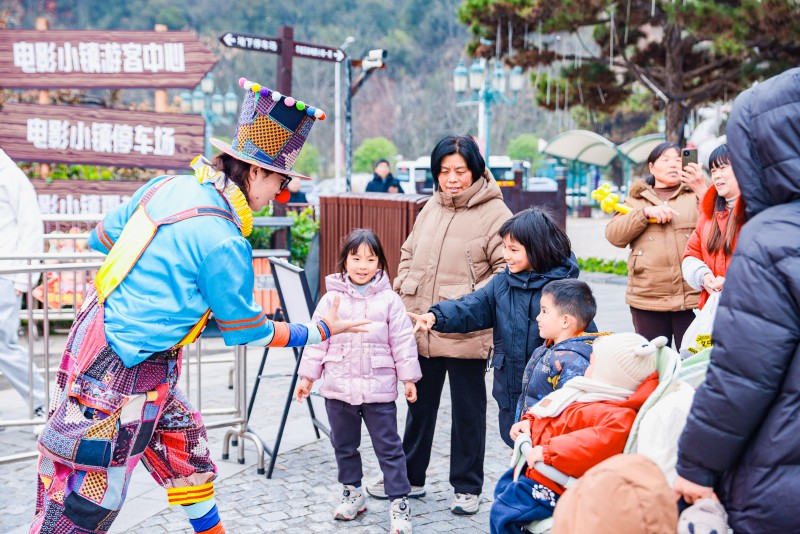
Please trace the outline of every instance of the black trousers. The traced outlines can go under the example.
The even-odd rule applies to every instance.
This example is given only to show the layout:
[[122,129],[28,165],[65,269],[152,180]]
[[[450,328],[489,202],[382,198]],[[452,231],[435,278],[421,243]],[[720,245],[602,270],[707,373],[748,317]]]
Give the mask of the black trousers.
[[650,340],[660,336],[666,336],[669,346],[674,336],[676,350],[680,348],[683,336],[685,332],[696,316],[692,310],[662,312],[643,310],[631,307],[631,311],[635,332]]
[[419,357],[423,377],[416,383],[418,400],[409,405],[403,441],[403,447],[406,457],[409,483],[414,486],[424,486],[430,460],[440,401],[446,374],[449,378],[452,407],[450,455],[450,483],[456,493],[481,494],[484,476],[484,458],[485,450],[487,397],[485,383],[486,362],[482,359],[460,359],[445,357]]

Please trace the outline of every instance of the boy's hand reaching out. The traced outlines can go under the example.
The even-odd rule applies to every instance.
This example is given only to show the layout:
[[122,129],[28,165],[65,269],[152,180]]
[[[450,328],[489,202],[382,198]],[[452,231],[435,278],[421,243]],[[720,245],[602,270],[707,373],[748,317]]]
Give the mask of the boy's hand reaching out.
[[424,314],[416,314],[412,312],[407,312],[407,314],[412,320],[417,321],[411,333],[415,333],[418,331],[426,332],[430,330],[436,322],[436,318],[434,314],[429,312]]
[[527,465],[531,468],[533,468],[536,462],[544,461],[543,452],[543,448],[541,445],[537,445],[528,453],[526,457]]
[[411,382],[405,382],[405,397],[409,403],[414,403],[417,399],[417,392],[416,388],[415,383]]
[[530,434],[530,421],[525,419],[513,424],[510,430],[510,436],[512,440],[516,440],[520,434]]
[[306,378],[302,378],[296,389],[295,396],[297,402],[302,403],[303,399],[309,397],[313,381]]

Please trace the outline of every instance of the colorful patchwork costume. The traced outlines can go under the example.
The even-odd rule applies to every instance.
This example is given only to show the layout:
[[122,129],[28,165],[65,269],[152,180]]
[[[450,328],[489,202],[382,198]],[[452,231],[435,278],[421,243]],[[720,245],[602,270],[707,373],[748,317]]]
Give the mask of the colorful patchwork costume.
[[[240,190],[200,157],[192,163],[197,176],[164,176],[156,178],[136,192],[130,201],[108,214],[92,233],[89,246],[108,255],[95,280],[96,291],[86,299],[71,330],[57,376],[47,423],[39,440],[40,459],[36,514],[30,533],[78,534],[107,532],[122,506],[132,471],[140,459],[156,481],[166,489],[170,505],[183,505],[195,532],[224,534],[215,503],[213,481],[216,476],[202,419],[177,386],[181,368],[181,347],[197,338],[212,312],[227,345],[296,346],[318,343],[330,337],[330,327],[324,320],[306,325],[271,322],[253,299],[254,277],[250,244],[244,239],[252,227],[252,214]],[[269,169],[291,167],[291,156],[307,135],[316,110],[279,95],[277,99],[267,90],[248,82],[239,130],[256,123],[282,129],[282,144],[258,142],[271,152],[262,151],[245,135],[240,144],[248,146],[247,160]],[[281,114],[277,119],[269,112],[278,107]],[[289,131],[287,117],[298,124]]]

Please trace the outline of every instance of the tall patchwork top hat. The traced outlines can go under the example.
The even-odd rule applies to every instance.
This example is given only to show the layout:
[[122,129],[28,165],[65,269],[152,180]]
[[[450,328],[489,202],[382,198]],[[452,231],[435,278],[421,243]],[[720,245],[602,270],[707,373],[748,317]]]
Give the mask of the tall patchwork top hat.
[[209,139],[211,143],[220,150],[239,160],[282,174],[306,179],[310,178],[291,170],[316,119],[323,120],[327,117],[322,110],[309,106],[303,102],[269,89],[244,78],[239,78],[239,85],[246,90],[236,131],[230,144],[214,138]]

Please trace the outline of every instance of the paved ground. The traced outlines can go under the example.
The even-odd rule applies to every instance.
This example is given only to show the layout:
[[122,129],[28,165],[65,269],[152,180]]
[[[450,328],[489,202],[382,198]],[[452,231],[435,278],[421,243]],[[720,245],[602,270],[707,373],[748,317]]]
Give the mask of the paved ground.
[[[210,446],[220,473],[216,484],[217,498],[227,531],[231,533],[269,532],[294,533],[346,531],[356,533],[386,532],[389,503],[372,499],[368,500],[368,512],[354,522],[340,523],[330,519],[339,494],[333,451],[327,438],[317,440],[313,433],[306,407],[293,403],[287,430],[272,480],[256,473],[254,447],[247,441],[245,465],[237,464],[235,448],[231,450],[231,461],[220,460],[224,429],[210,430]],[[469,517],[455,517],[448,511],[453,489],[448,484],[450,400],[446,389],[441,406],[432,462],[428,473],[427,496],[411,502],[416,533],[454,532],[471,533],[488,532],[488,513],[494,484],[506,468],[507,449],[498,436],[495,403],[490,399],[487,417],[487,446],[483,503],[479,514]],[[140,467],[135,472],[122,513],[112,529],[113,533],[192,533],[182,511],[167,508],[164,491],[155,484],[144,469]],[[33,512],[35,485],[35,460],[0,465],[0,510],[0,532],[19,534],[26,532]],[[293,360],[289,349],[271,351],[265,372],[266,378],[259,393],[252,420],[257,432],[272,442],[287,393]],[[610,275],[588,275],[584,277],[592,286],[599,305],[597,323],[600,330],[632,331],[630,315],[624,303],[624,279]],[[223,359],[231,353],[217,339],[204,342],[202,389],[203,410],[224,408],[233,405],[233,393],[227,388],[230,363],[211,363],[212,359]],[[613,258],[614,248],[599,242],[605,221],[569,219],[570,235],[578,255]],[[0,431],[0,455],[33,450],[36,441],[30,427],[17,427]],[[6,388],[0,394],[3,420],[24,417],[25,409],[16,393]],[[367,436],[364,432],[362,452],[366,482],[381,476]],[[260,359],[260,353],[251,350],[248,361],[249,384],[253,381]],[[198,388],[196,371],[192,369],[182,380],[190,379],[190,397],[196,401]],[[50,341],[51,350],[57,352],[63,348],[64,336],[53,336]],[[405,418],[405,403],[398,403],[401,429]],[[490,391],[491,375],[487,374],[486,385]],[[210,423],[225,416],[207,417]]]

